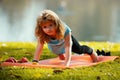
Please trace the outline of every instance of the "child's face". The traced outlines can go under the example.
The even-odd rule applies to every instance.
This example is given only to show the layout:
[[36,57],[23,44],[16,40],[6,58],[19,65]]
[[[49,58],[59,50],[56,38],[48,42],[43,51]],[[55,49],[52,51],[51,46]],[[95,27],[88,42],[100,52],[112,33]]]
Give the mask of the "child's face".
[[45,23],[41,25],[44,32],[45,33],[50,36],[53,37],[55,37],[56,33],[55,24],[49,21],[47,22],[45,22]]

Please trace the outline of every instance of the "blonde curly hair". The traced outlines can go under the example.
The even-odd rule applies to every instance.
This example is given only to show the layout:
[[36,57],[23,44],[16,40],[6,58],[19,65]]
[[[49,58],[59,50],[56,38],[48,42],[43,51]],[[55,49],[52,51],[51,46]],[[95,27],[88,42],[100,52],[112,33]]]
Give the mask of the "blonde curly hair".
[[40,43],[44,44],[45,42],[49,42],[50,40],[50,36],[44,33],[44,32],[41,25],[42,24],[48,21],[50,21],[54,23],[55,24],[55,28],[57,33],[56,34],[56,39],[58,39],[59,40],[64,38],[64,35],[65,31],[63,23],[59,18],[56,13],[50,10],[44,10],[44,12],[43,10],[39,16],[38,16],[36,24],[35,33],[36,37],[40,40]]

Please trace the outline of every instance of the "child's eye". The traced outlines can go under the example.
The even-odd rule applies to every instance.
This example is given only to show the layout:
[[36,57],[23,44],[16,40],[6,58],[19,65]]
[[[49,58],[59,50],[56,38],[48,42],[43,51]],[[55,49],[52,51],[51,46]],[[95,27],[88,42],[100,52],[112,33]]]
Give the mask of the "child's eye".
[[48,28],[45,26],[43,26],[43,28]]

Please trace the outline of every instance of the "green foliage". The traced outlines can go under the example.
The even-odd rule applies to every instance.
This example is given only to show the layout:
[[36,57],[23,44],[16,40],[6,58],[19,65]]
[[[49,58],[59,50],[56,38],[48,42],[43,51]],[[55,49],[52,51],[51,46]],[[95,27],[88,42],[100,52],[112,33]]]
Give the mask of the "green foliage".
[[[33,68],[19,67],[13,66],[15,67],[0,67],[0,80],[119,80],[120,72],[120,57],[118,57],[118,58],[113,61],[112,61],[101,63],[100,64],[89,67],[84,67],[69,69],[62,69],[52,68],[54,69],[48,68],[49,69],[43,68]],[[17,59],[21,59],[23,56],[28,58],[30,61],[34,58],[33,57],[35,51],[36,43],[34,42],[0,42],[0,60],[1,62],[8,58],[9,57],[13,56],[14,57]],[[111,51],[111,54],[116,56],[120,56],[120,43],[101,42],[81,42],[81,44],[84,44],[89,46],[95,49],[95,50],[99,49],[100,50],[104,49],[106,51]],[[41,59],[46,59],[56,57],[56,55],[52,54],[48,49],[46,44],[43,51],[43,54],[41,55]]]
[[[30,61],[31,60],[33,59],[34,51],[35,53],[35,48],[37,44],[34,42],[0,42],[0,61],[2,61],[8,58],[9,57],[16,57],[14,58],[19,59],[23,57],[27,57]],[[43,53],[41,59],[46,59],[55,57],[57,55],[51,54],[49,53],[51,53],[48,49],[46,44],[43,51],[44,55]]]

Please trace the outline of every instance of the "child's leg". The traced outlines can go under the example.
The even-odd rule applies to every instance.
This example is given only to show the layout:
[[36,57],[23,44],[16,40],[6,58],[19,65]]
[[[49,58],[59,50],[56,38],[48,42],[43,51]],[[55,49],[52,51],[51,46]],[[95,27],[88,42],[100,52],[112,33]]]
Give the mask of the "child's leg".
[[60,60],[65,60],[65,58],[64,54],[59,54],[58,56]]
[[80,49],[80,45],[76,39],[72,36],[71,36],[73,44],[72,45],[72,52],[79,54],[83,54],[82,53]]
[[73,44],[72,47],[72,52],[78,53],[79,54],[86,53],[90,55],[93,60],[93,62],[97,62],[98,60],[97,53],[93,51],[93,49],[85,45],[83,45],[81,46],[76,39],[72,36],[71,35]]
[[78,54],[87,53],[88,54],[92,54],[93,51],[94,50],[89,47],[85,45],[80,45],[78,41],[72,36],[71,35],[72,39],[72,43],[73,41],[72,48],[72,52],[74,52]]
[[91,55],[90,55],[93,61],[94,62],[98,62],[99,60],[98,61],[98,56],[96,52],[94,50]]

